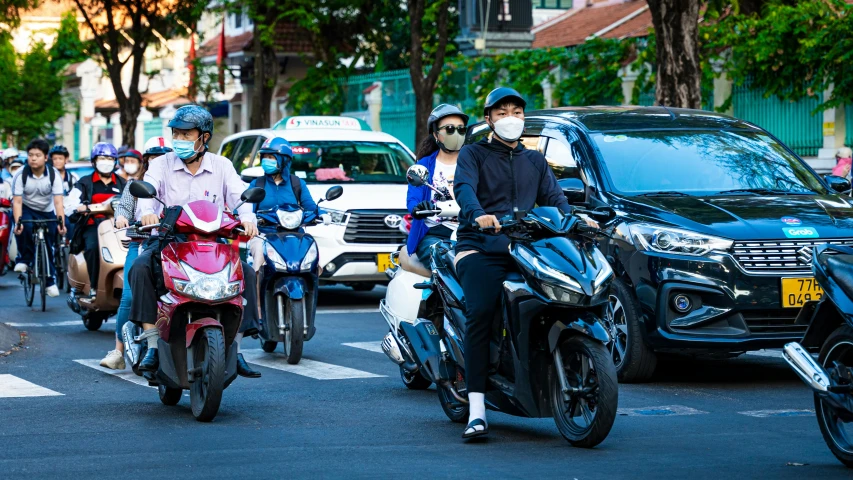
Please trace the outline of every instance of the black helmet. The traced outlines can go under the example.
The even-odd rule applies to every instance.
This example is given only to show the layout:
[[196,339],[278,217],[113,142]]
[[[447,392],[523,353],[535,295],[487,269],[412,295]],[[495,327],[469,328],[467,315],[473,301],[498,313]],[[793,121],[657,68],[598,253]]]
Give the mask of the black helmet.
[[507,87],[498,87],[490,92],[486,98],[486,101],[484,107],[484,116],[488,116],[490,109],[506,100],[510,99],[514,100],[517,104],[523,108],[526,108],[526,102],[522,96],[514,89]]
[[465,125],[467,125],[469,120],[469,116],[463,113],[460,109],[455,106],[447,104],[439,104],[430,114],[428,121],[428,129],[429,133],[433,133],[435,130],[435,125],[442,119],[449,116],[458,116],[462,118]]
[[60,154],[69,157],[70,155],[69,151],[65,146],[61,145],[54,145],[56,146],[52,147],[48,153],[48,158],[49,158],[54,154]]

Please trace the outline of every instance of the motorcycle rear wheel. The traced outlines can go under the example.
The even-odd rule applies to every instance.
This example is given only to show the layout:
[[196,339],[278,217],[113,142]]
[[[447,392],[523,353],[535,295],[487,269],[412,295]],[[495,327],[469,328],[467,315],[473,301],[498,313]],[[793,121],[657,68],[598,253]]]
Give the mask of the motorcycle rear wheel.
[[109,315],[101,312],[87,312],[82,316],[83,323],[86,329],[90,331],[95,331],[99,330],[102,325]]
[[275,351],[277,347],[278,343],[279,342],[271,341],[264,341],[262,338],[260,341],[262,350],[267,353],[271,353]]
[[[820,430],[827,445],[835,457],[848,468],[853,468],[853,422],[843,422],[833,409],[822,401],[819,396],[815,394],[814,398],[816,414]],[[825,341],[820,353],[818,361],[824,368],[832,367],[832,363],[836,361],[846,366],[853,366],[853,328],[845,324],[834,331]]]
[[467,423],[469,415],[469,406],[466,404],[460,404],[453,395],[447,388],[441,385],[437,385],[438,397],[443,411],[450,420],[455,423]]
[[564,371],[570,388],[585,388],[592,391],[586,393],[569,394],[569,398],[566,402],[556,368],[556,363],[552,363],[550,375],[550,389],[552,413],[557,427],[563,437],[574,446],[584,448],[591,448],[599,444],[607,437],[614,423],[618,404],[618,393],[617,374],[610,351],[606,346],[588,338],[579,336],[572,336],[563,341],[558,347],[562,355]]
[[163,404],[169,406],[173,406],[178,404],[182,396],[183,390],[179,388],[173,388],[160,384],[158,387],[159,398]]
[[203,422],[210,422],[217,415],[224,389],[225,369],[226,365],[224,340],[221,329],[216,328],[205,328],[197,334],[194,344],[194,365],[201,368],[201,374],[191,384],[190,393],[192,413],[197,420]]
[[401,379],[406,387],[413,390],[423,390],[427,389],[432,385],[432,381],[425,377],[423,375],[420,371],[410,372],[401,366],[399,367]]

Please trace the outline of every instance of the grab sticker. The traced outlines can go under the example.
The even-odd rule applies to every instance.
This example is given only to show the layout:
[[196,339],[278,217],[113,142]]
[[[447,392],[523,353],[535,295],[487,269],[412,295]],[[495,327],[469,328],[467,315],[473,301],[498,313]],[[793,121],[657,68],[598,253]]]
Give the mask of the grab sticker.
[[795,227],[783,228],[783,232],[787,238],[819,238],[819,235],[816,229],[811,227]]

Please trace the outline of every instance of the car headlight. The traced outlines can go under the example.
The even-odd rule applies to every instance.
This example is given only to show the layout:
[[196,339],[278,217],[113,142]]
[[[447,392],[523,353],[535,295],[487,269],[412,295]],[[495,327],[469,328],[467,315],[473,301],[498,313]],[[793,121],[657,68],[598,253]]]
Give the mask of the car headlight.
[[287,271],[287,264],[281,256],[270,243],[266,243],[265,246],[266,255],[269,259],[274,265],[277,271]]
[[308,271],[318,256],[318,251],[316,243],[312,243],[305,255],[300,266],[300,271]]
[[345,225],[347,217],[347,213],[345,211],[341,211],[329,209],[324,209],[324,212],[330,216],[331,220],[331,224],[338,225]]
[[183,261],[179,264],[189,280],[184,280],[171,278],[178,292],[184,295],[202,300],[215,301],[225,300],[234,297],[240,293],[240,282],[230,282],[231,266],[230,264],[220,272],[209,274],[195,270]]
[[298,228],[302,224],[303,214],[303,210],[289,211],[277,210],[276,213],[278,217],[280,223],[284,228],[292,230]]
[[713,251],[720,252],[726,252],[730,250],[733,244],[732,240],[712,236],[690,231],[650,224],[639,223],[628,225],[632,237],[641,249],[663,253],[671,253],[696,256],[701,256]]
[[[535,269],[537,273],[552,280],[556,280],[561,288],[581,294],[583,294],[583,290],[581,286],[576,280],[562,272],[542,263],[534,254],[525,248],[519,248],[518,251],[520,256]],[[553,296],[552,298],[556,300]]]

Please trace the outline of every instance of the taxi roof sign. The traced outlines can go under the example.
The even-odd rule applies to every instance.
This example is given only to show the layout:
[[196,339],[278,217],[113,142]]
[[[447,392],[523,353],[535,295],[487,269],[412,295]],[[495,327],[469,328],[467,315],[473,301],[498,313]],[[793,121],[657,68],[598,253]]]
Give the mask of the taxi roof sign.
[[337,116],[291,116],[283,119],[274,125],[273,129],[278,130],[292,130],[325,129],[354,130],[371,131],[370,126],[362,120],[353,117]]

